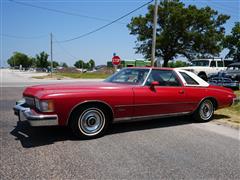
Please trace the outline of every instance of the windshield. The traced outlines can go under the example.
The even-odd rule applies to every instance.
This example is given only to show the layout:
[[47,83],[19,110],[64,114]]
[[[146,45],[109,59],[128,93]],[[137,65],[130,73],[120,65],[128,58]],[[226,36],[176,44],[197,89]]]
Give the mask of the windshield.
[[209,61],[203,60],[199,60],[195,61],[192,61],[192,66],[209,66]]
[[105,80],[105,82],[120,83],[134,84],[138,84],[139,85],[143,83],[146,78],[149,71],[149,69],[139,69],[125,68],[127,69],[123,69],[116,73],[111,76]]

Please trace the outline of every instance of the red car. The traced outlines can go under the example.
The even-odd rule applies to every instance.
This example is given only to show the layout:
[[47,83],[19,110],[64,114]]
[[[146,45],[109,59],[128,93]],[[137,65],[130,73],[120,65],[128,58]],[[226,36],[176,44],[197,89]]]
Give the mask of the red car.
[[210,85],[192,72],[177,69],[163,68],[139,67],[141,68],[125,68],[106,79],[105,81],[96,83],[75,83],[39,85],[29,87],[24,90],[23,95],[24,101],[19,102],[14,108],[14,111],[21,121],[27,120],[31,126],[51,126],[55,125],[64,126],[69,126],[77,136],[94,137],[101,136],[106,130],[109,124],[118,121],[135,120],[150,119],[164,117],[184,115],[192,115],[197,121],[208,121],[213,118],[214,110],[230,106],[238,101],[232,90],[227,88]]

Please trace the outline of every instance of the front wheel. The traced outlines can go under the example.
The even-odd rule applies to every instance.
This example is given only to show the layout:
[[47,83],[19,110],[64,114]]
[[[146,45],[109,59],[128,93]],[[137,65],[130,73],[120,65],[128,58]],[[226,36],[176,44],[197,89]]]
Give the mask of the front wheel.
[[72,116],[71,122],[70,126],[74,134],[78,137],[91,138],[95,138],[100,136],[103,135],[106,130],[109,123],[109,118],[106,111],[102,108],[97,106],[86,106],[77,110]]
[[194,115],[194,119],[198,121],[199,122],[206,122],[210,121],[213,117],[214,113],[214,107],[213,102],[209,99],[204,100],[200,105],[199,108],[195,111]]

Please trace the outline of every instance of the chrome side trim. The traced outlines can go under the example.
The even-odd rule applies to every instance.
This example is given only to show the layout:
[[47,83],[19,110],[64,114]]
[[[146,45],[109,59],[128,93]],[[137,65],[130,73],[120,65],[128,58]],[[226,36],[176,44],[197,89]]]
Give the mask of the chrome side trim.
[[191,114],[191,112],[181,112],[179,113],[175,113],[163,114],[159,114],[146,116],[142,116],[128,117],[118,118],[114,118],[113,122],[131,121],[149,120],[150,119],[164,118],[169,117],[180,116],[188,114]]
[[127,121],[129,121],[133,119],[133,117],[124,117],[122,118],[114,118],[113,122]]
[[161,105],[176,104],[195,104],[199,102],[187,102],[181,103],[183,102],[179,102],[177,103],[160,103],[146,104],[138,104],[124,105],[118,105],[114,107],[116,108],[125,107],[129,107],[129,106],[133,107],[146,106],[154,106]]
[[112,108],[109,104],[104,101],[98,100],[87,100],[85,101],[84,101],[80,103],[76,104],[73,108],[71,108],[70,114],[69,112],[68,117],[66,121],[65,125],[68,125],[69,119],[71,114],[75,108],[86,103],[94,103],[94,102],[98,103],[102,103],[109,107],[111,110],[114,118],[114,112]]
[[151,73],[152,69],[152,67],[149,71],[149,72],[144,81],[142,84],[142,86],[145,86],[147,80]]

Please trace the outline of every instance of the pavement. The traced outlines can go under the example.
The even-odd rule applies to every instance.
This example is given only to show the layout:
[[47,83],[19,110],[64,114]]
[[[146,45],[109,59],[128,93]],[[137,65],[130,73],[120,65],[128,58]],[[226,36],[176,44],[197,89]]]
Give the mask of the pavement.
[[77,82],[101,81],[104,79],[49,79],[51,78],[43,79],[39,79],[33,78],[31,77],[38,76],[45,76],[49,74],[47,73],[43,73],[27,71],[23,71],[7,69],[0,69],[0,87],[25,87],[30,85],[41,84],[58,83]]
[[21,84],[15,79],[16,72],[4,70],[5,80],[1,75],[0,128],[0,179],[92,179],[240,179],[240,133],[238,130],[209,123],[194,123],[185,117],[170,118],[137,122],[113,124],[105,136],[97,139],[89,140],[77,140],[67,128],[57,127],[49,127],[33,128],[24,123],[19,123],[17,117],[13,115],[12,108],[16,100],[21,99],[23,88],[29,84],[44,83],[37,80],[32,80],[20,74]]

